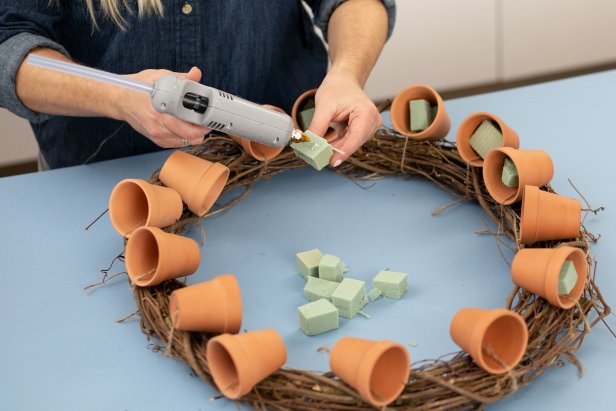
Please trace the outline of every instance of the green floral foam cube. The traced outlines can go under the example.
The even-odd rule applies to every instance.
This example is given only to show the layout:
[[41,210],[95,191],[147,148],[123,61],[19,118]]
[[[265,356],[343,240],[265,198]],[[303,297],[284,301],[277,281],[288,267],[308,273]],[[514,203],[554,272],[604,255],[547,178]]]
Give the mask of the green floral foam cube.
[[326,280],[337,282],[341,282],[343,278],[344,265],[338,256],[330,255],[328,254],[323,256],[319,264],[319,277]]
[[383,295],[383,292],[378,288],[374,287],[368,292],[368,296],[371,302],[377,299]]
[[301,124],[303,127],[303,131],[304,131],[309,128],[310,125],[314,116],[315,110],[314,106],[313,108],[309,108],[305,109],[299,113]]
[[485,159],[489,151],[502,146],[503,138],[500,129],[489,120],[484,120],[470,138],[470,145],[481,158]]
[[512,188],[518,187],[519,181],[517,169],[514,164],[509,158],[505,158],[502,173],[502,181],[505,186]]
[[339,283],[331,281],[325,280],[321,278],[309,276],[307,279],[307,283],[304,287],[304,294],[306,298],[310,301],[316,301],[323,298],[331,301],[331,297],[333,293],[336,289],[338,287]]
[[326,140],[310,131],[305,131],[305,134],[310,137],[311,141],[307,142],[292,143],[291,146],[295,154],[301,159],[317,170],[321,170],[328,165],[333,153],[332,148]]
[[339,317],[338,309],[329,301],[325,299],[321,299],[298,307],[299,315],[300,327],[305,334],[311,336],[316,335],[335,329],[339,328]]
[[423,99],[409,101],[410,119],[410,132],[417,132],[422,131],[428,128],[432,122],[432,108],[430,104],[427,100]]
[[574,265],[572,261],[566,260],[561,269],[559,276],[559,281],[558,285],[559,289],[559,294],[564,295],[569,294],[576,284],[578,279],[578,275]]
[[296,254],[297,271],[302,277],[306,279],[311,276],[314,277],[318,277],[318,268],[322,255],[319,249],[315,249],[307,251]]
[[389,271],[380,271],[373,279],[373,286],[381,290],[383,295],[388,298],[401,299],[407,290],[407,274],[405,273]]
[[364,288],[365,282],[363,281],[350,278],[344,278],[333,293],[331,297],[332,299],[332,303],[338,308],[340,316],[347,318],[352,319],[363,306],[365,294]]

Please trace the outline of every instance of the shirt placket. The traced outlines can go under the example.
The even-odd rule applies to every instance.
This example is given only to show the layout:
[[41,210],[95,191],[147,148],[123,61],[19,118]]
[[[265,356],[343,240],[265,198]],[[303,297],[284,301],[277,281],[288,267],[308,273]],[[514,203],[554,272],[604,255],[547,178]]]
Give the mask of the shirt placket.
[[192,67],[197,65],[197,52],[199,44],[198,21],[199,5],[197,0],[175,0],[174,2],[175,35],[176,57],[176,69],[181,72],[187,72]]

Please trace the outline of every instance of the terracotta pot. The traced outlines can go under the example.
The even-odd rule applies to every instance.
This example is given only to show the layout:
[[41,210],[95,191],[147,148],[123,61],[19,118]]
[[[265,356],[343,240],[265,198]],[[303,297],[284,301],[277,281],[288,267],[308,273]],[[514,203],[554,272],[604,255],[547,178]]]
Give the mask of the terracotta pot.
[[[520,250],[513,259],[511,270],[513,282],[520,287],[544,298],[551,304],[557,307],[568,309],[575,305],[583,292],[588,271],[588,265],[585,254],[580,248],[564,246],[563,247],[542,249],[538,248],[528,248]],[[559,295],[559,283],[560,273],[566,259],[574,264],[578,277],[575,285],[569,294]]]
[[[317,89],[312,89],[305,92],[298,97],[295,102],[292,108],[291,116],[293,120],[295,128],[305,131],[310,126],[305,124],[306,128],[301,128],[299,120],[299,114],[304,105],[308,100],[313,99],[314,101]],[[335,129],[330,126],[323,137],[329,142],[334,141],[337,137],[337,133]]]
[[141,227],[134,231],[128,240],[125,251],[125,263],[128,274],[133,284],[144,287],[158,285],[164,281],[189,275],[195,272],[199,266],[200,258],[199,247],[195,241],[186,237],[167,233],[157,227]]
[[[268,161],[276,157],[283,151],[285,147],[273,147],[246,139],[235,135],[229,134],[229,137],[241,145],[245,152],[247,153],[255,159],[261,161]],[[286,113],[282,109],[274,106],[266,104],[263,106],[282,113]]]
[[518,314],[505,309],[488,309],[466,308],[459,311],[454,317],[450,325],[450,334],[455,343],[472,356],[476,364],[490,374],[503,374],[517,365],[525,353],[528,341],[528,330],[524,319]]
[[[398,132],[415,140],[439,140],[445,138],[450,129],[450,119],[440,95],[433,89],[427,85],[419,84],[414,84],[401,91],[394,99],[390,108],[391,120],[394,127]],[[437,106],[437,114],[428,128],[420,132],[410,132],[410,123],[409,100],[424,99],[430,102],[432,106]]]
[[237,333],[240,329],[242,318],[242,302],[239,285],[235,277],[229,274],[218,276],[212,280],[178,289],[172,292],[169,303],[169,312],[175,328],[184,331],[189,331],[223,333]]
[[168,158],[160,171],[159,178],[165,185],[178,191],[184,202],[193,213],[200,217],[204,215],[212,206],[224,188],[230,172],[229,168],[219,163],[213,163],[199,157],[186,153],[182,151],[176,150]]
[[269,329],[233,335],[223,334],[209,340],[207,344],[206,355],[212,376],[216,385],[222,394],[231,399],[237,399],[249,393],[255,385],[280,368],[286,361],[286,350],[283,339],[276,331]]
[[344,337],[337,342],[330,354],[330,367],[333,373],[357,390],[361,397],[366,401],[376,407],[383,407],[396,399],[406,386],[410,372],[410,357],[408,351],[403,345],[390,341],[374,341],[351,337]]
[[581,202],[577,200],[544,191],[534,186],[526,186],[523,193],[520,230],[520,241],[525,244],[531,244],[539,241],[575,238],[580,234],[581,216]]
[[112,225],[120,235],[125,236],[141,226],[165,227],[178,221],[182,213],[183,206],[181,196],[174,190],[166,187],[154,185],[139,179],[126,179],[119,182],[114,188],[109,199],[109,212]]
[[484,160],[475,151],[470,144],[470,140],[472,136],[483,121],[488,120],[495,122],[500,130],[503,137],[502,146],[506,147],[519,148],[519,138],[517,133],[511,128],[506,125],[504,121],[494,114],[483,112],[479,112],[470,115],[463,120],[457,131],[456,140],[456,144],[459,154],[466,163],[472,166],[479,167],[483,167]]
[[[501,204],[509,205],[522,199],[523,189],[526,185],[537,186],[542,186],[548,183],[552,179],[554,171],[552,159],[546,152],[539,150],[520,150],[509,147],[500,147],[489,152],[484,162],[483,173],[484,182],[488,191],[494,200]],[[502,181],[502,171],[505,160],[508,156],[517,169],[519,183],[517,187],[507,187]]]

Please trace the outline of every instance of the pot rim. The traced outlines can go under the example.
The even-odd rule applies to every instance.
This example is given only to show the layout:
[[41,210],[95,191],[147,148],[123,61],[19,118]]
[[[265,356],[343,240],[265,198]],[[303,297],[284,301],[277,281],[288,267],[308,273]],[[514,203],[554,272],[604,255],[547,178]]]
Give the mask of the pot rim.
[[[224,189],[230,173],[229,168],[219,163],[213,163],[208,161],[210,164],[196,181],[191,190],[190,198],[187,205],[190,210],[194,212],[197,216],[201,217],[209,211],[216,201]],[[211,184],[204,184],[208,180],[212,180]]]
[[397,132],[414,140],[420,141],[433,139],[438,140],[442,138],[431,136],[436,126],[446,115],[442,98],[433,88],[425,84],[417,83],[408,86],[398,93],[392,102],[390,109],[390,114],[404,110],[408,111],[408,104],[411,99],[410,95],[416,92],[424,94],[425,99],[437,106],[437,113],[431,124],[424,130],[416,133],[412,133],[408,124],[401,124],[397,121],[397,117],[393,115],[390,116],[392,124]]
[[[310,89],[304,92],[297,98],[292,106],[291,115],[293,121],[294,127],[302,131],[305,131],[309,129],[307,126],[304,130],[300,125],[298,117],[299,113],[300,106],[304,103],[304,101],[312,97],[316,96],[318,89],[314,88],[315,89]],[[338,134],[335,128],[330,126],[323,137],[326,141],[330,143],[337,139]]]
[[[129,179],[124,179],[117,183],[111,193],[109,200],[109,214],[110,220],[113,226],[119,234],[125,237],[133,233],[138,228],[144,226],[148,226],[151,222],[154,207],[158,207],[158,203],[153,200],[151,191],[149,189],[148,185],[153,185],[144,180],[131,178]],[[115,206],[111,204],[117,201],[120,194],[120,190],[128,188],[129,187],[137,187],[140,193],[145,197],[147,205],[147,213],[145,222],[141,225],[133,228],[129,231],[121,229],[114,212]]]
[[[358,374],[367,376],[367,378],[358,378],[358,389],[364,398],[374,405],[380,407],[387,405],[396,399],[404,389],[408,380],[410,372],[410,356],[407,349],[401,344],[390,340],[383,340],[379,341],[374,341],[374,345],[370,349],[365,352],[360,361],[358,368]],[[372,377],[377,365],[379,361],[387,352],[393,350],[401,352],[405,358],[405,365],[404,370],[405,376],[405,380],[396,391],[386,398],[376,398],[372,388]]]
[[[523,176],[519,174],[519,183],[517,187],[508,187],[502,183],[501,177],[505,159],[509,158],[519,171],[518,165],[520,160],[517,154],[518,149],[507,147],[500,147],[490,151],[484,160],[483,175],[484,184],[492,198],[502,205],[510,205],[518,201],[522,195],[522,189],[525,186]],[[493,173],[498,174],[494,178],[495,184],[491,179]]]
[[522,332],[522,339],[524,343],[519,347],[518,352],[514,358],[512,369],[519,364],[526,351],[528,340],[528,329],[525,320],[518,314],[506,309],[499,308],[495,309],[479,309],[486,312],[485,316],[474,328],[470,340],[472,353],[470,354],[480,367],[490,374],[497,375],[507,373],[507,369],[503,366],[493,367],[486,362],[483,352],[483,341],[487,332],[492,325],[497,321],[504,318],[512,318],[519,327]]
[[[553,305],[565,309],[570,309],[575,305],[583,293],[586,280],[588,273],[588,266],[585,253],[581,248],[564,246],[555,250],[548,263],[545,281],[546,299]],[[570,293],[561,296],[558,292],[558,284],[562,267],[566,260],[570,261],[574,264],[577,275],[576,284]]]
[[140,287],[146,287],[153,283],[159,275],[161,262],[160,255],[160,249],[159,236],[160,232],[164,233],[164,231],[157,227],[141,226],[132,232],[130,239],[128,241],[126,248],[128,255],[128,250],[131,245],[131,240],[134,245],[135,238],[139,239],[139,236],[146,235],[150,236],[154,241],[156,245],[156,254],[157,252],[156,266],[153,273],[146,279],[141,278],[133,280],[132,276],[129,271],[129,265],[127,262],[126,266],[127,272],[133,283],[134,284]]
[[[501,147],[505,146],[506,131],[511,130],[500,117],[488,112],[475,112],[466,117],[460,124],[457,130],[456,139],[456,144],[459,153],[463,160],[468,164],[475,167],[482,168],[485,160],[478,155],[470,144],[470,139],[477,128],[483,121],[488,120],[496,122],[503,137]],[[467,133],[463,133],[465,127],[470,127],[473,132]],[[473,153],[476,157],[470,157]]]
[[[540,188],[536,186],[526,185],[523,190],[521,210],[520,229],[520,242],[524,244],[531,244],[535,243],[537,239],[539,198],[540,194]],[[532,234],[527,234],[530,229]],[[536,211],[531,214],[531,210]]]
[[[244,395],[246,390],[246,376],[241,367],[237,365],[250,362],[238,343],[231,334],[223,333],[209,340],[206,349],[206,356],[210,365],[210,371],[216,386],[222,394],[231,399],[237,399]],[[217,350],[216,357],[222,354],[228,357],[233,367],[233,371],[237,379],[237,384],[227,387],[221,387],[219,380],[221,376],[219,372],[221,365],[218,358],[215,361],[211,356],[210,350]]]

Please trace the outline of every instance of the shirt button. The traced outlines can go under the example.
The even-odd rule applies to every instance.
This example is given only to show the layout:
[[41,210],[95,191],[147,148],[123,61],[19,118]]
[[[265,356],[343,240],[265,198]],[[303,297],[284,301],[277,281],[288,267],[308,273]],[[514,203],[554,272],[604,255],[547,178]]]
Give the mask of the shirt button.
[[193,8],[192,7],[189,3],[185,3],[182,7],[181,11],[182,9],[183,14],[188,15],[192,12]]

